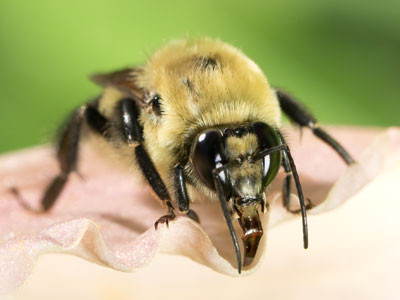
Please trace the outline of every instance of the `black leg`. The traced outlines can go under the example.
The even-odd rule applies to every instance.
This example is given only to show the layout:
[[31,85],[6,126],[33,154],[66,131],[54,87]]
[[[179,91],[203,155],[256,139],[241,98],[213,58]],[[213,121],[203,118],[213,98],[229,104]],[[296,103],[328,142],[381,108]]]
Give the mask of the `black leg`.
[[55,203],[62,191],[68,179],[70,173],[76,170],[78,153],[79,151],[79,141],[81,129],[83,123],[85,108],[78,108],[73,114],[66,126],[59,141],[57,155],[61,171],[59,175],[55,177],[46,190],[41,201],[41,207],[43,211],[48,211]]
[[151,159],[142,145],[137,145],[135,149],[136,158],[141,169],[149,184],[158,197],[167,205],[168,210],[168,214],[163,216],[155,222],[155,229],[157,229],[159,223],[165,223],[168,228],[169,221],[173,220],[176,216],[174,212],[174,208],[171,202],[171,200],[166,187],[154,165]]
[[170,202],[170,197],[167,189],[159,174],[154,165],[150,157],[144,147],[141,144],[137,146],[136,145],[135,150],[136,158],[143,173],[152,188],[158,197],[163,201]]
[[164,223],[168,226],[169,221],[175,218],[174,208],[171,201],[168,191],[163,181],[149,155],[143,145],[143,129],[138,121],[139,115],[139,111],[134,100],[127,98],[120,101],[121,113],[122,131],[128,144],[135,147],[135,153],[138,164],[149,184],[157,196],[167,205],[168,211],[168,215],[162,216],[155,224],[155,228],[157,229],[159,223]]
[[85,107],[85,118],[86,122],[93,131],[101,135],[108,140],[109,136],[108,129],[109,124],[107,119],[99,112],[95,106],[90,105]]
[[186,187],[186,185],[184,173],[184,168],[179,164],[174,167],[173,172],[174,182],[175,198],[178,203],[179,209],[182,212],[186,213],[186,217],[187,216],[195,221],[199,223],[199,218],[195,211],[191,209],[189,209],[189,204],[190,202]]
[[41,200],[40,208],[38,210],[27,205],[20,195],[17,189],[13,187],[12,191],[17,197],[23,207],[34,212],[45,212],[50,210],[60,195],[67,182],[70,173],[76,171],[79,149],[80,133],[81,135],[82,124],[86,121],[93,130],[104,136],[106,133],[107,121],[97,110],[94,106],[83,105],[83,106],[75,110],[71,117],[69,119],[61,132],[60,138],[58,142],[57,157],[60,167],[60,174],[55,177],[47,187]]
[[335,150],[342,158],[348,165],[356,162],[352,157],[337,141],[321,128],[317,125],[317,121],[313,115],[301,104],[288,94],[278,89],[276,92],[282,110],[289,118],[292,121],[300,126],[304,126],[310,128],[315,135]]
[[189,209],[189,198],[187,193],[185,181],[184,176],[183,167],[179,164],[174,167],[174,178],[175,196],[177,200],[179,208],[179,210],[183,212],[187,212]]
[[143,129],[142,128],[137,120],[139,116],[139,110],[136,104],[133,100],[129,99],[125,99],[121,101],[122,125],[122,130],[124,134],[126,141],[129,146],[134,146],[138,145],[143,142],[143,138],[142,133]]
[[[294,214],[298,214],[302,211],[299,209],[295,209],[295,210],[291,208],[291,183],[293,175],[288,158],[287,154],[286,152],[282,152],[282,167],[284,168],[286,175],[283,184],[282,194],[283,202],[284,207],[290,212]],[[312,208],[316,206],[308,199],[307,198],[308,203],[304,206],[307,210]]]
[[17,189],[13,189],[14,193],[16,194],[17,198],[26,209],[36,212],[44,212],[50,210],[61,193],[68,179],[70,172],[75,171],[76,167],[79,147],[79,138],[85,109],[77,108],[69,119],[61,134],[58,144],[57,157],[60,167],[60,174],[53,179],[46,189],[40,203],[40,208],[36,209],[28,206],[24,200],[21,197]]

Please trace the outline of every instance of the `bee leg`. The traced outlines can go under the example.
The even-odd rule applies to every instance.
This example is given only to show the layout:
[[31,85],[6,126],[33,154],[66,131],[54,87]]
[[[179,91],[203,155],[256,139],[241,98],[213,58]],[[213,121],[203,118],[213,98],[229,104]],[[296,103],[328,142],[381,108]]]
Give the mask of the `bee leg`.
[[191,209],[189,209],[189,202],[190,202],[186,187],[185,179],[184,174],[184,168],[179,164],[178,164],[174,167],[173,171],[174,175],[174,183],[175,197],[178,204],[179,209],[181,212],[185,212],[188,217],[199,223],[199,218],[195,211]]
[[107,119],[98,111],[96,102],[94,102],[94,105],[89,105],[85,107],[85,120],[88,125],[89,125],[90,129],[104,137],[106,139],[110,138],[109,137],[108,132],[108,128],[109,124]]
[[161,217],[155,222],[154,227],[155,225],[155,230],[157,230],[160,223],[163,224],[165,223],[168,228],[169,226],[169,222],[175,219],[176,217],[175,213],[174,212],[174,207],[173,207],[171,202],[167,200],[164,200],[168,208],[169,214],[165,215]]
[[62,190],[67,181],[69,173],[75,169],[78,151],[79,138],[83,116],[83,111],[80,109],[76,109],[68,121],[58,143],[57,157],[61,171],[59,175],[54,178],[48,186],[40,202],[40,208],[34,208],[27,204],[27,203],[21,196],[19,192],[16,188],[12,188],[12,191],[15,195],[22,206],[31,212],[40,213],[47,211],[52,207]]
[[61,136],[58,149],[57,156],[60,166],[61,174],[54,178],[52,182],[47,189],[41,201],[41,206],[44,211],[48,211],[55,203],[62,191],[68,179],[70,173],[76,171],[77,164],[78,160],[79,146],[82,124],[86,121],[91,128],[98,133],[104,136],[106,135],[107,119],[99,113],[95,107],[91,105],[83,105],[74,112],[64,131]]
[[174,208],[171,202],[169,194],[166,187],[154,165],[150,157],[145,149],[140,143],[139,145],[135,147],[135,153],[137,161],[141,169],[149,184],[158,197],[167,205],[168,210],[168,214],[161,217],[155,222],[155,229],[157,229],[159,223],[165,223],[168,228],[169,221],[172,221],[176,216],[174,212]]
[[40,208],[38,209],[33,208],[24,201],[16,188],[12,188],[12,192],[17,196],[17,199],[24,208],[30,211],[38,213],[49,211],[53,206],[60,195],[68,179],[70,173],[76,170],[79,147],[80,136],[82,125],[85,121],[89,124],[91,128],[99,133],[104,135],[107,121],[93,106],[84,105],[74,111],[72,115],[67,122],[65,128],[62,132],[58,142],[57,157],[60,167],[60,174],[53,178],[53,179],[46,189],[40,203]]
[[[291,206],[291,192],[292,172],[288,159],[287,155],[284,151],[282,154],[282,166],[285,171],[286,175],[284,180],[282,193],[283,203],[283,204],[287,211],[291,213],[296,214],[300,213],[302,211],[299,209],[292,209]],[[307,198],[308,204],[307,202],[305,206],[306,210],[307,210],[312,208],[316,206],[311,202],[311,200]]]
[[168,209],[168,215],[164,215],[155,222],[155,229],[157,229],[159,223],[164,223],[168,226],[169,222],[176,217],[172,203],[167,189],[148,153],[144,147],[143,130],[138,120],[139,114],[139,110],[134,100],[127,98],[120,101],[121,115],[122,127],[122,131],[129,146],[134,147],[136,159],[143,174],[151,187],[160,200],[164,202]]
[[319,138],[326,143],[335,150],[348,165],[355,163],[355,161],[352,157],[337,141],[321,128],[318,126],[317,121],[313,115],[300,103],[288,94],[280,90],[276,90],[276,92],[282,111],[288,116],[290,120],[302,127],[305,126],[312,130],[313,134]]
[[75,171],[77,163],[77,159],[79,148],[79,138],[84,116],[84,109],[78,108],[72,115],[65,128],[58,143],[57,157],[60,167],[61,173],[57,176],[56,176],[47,188],[41,200],[41,211],[49,211],[61,193],[68,179],[70,172]]

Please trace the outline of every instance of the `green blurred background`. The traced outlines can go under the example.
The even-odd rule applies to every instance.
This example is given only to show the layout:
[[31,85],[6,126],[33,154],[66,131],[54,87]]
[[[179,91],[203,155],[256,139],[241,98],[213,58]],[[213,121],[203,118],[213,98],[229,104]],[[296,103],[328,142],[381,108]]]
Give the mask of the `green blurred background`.
[[0,153],[49,141],[58,125],[73,108],[99,93],[100,89],[88,80],[88,75],[101,71],[107,71],[143,62],[147,56],[170,39],[191,36],[205,36],[218,37],[240,48],[262,68],[272,84],[285,88],[294,94],[312,110],[322,123],[373,126],[400,125],[400,1],[318,1],[314,0],[298,1],[261,1],[247,0],[215,1],[211,0],[195,1],[184,0],[166,1],[101,0],[81,1],[72,0],[68,1],[40,0],[34,1],[0,0]]

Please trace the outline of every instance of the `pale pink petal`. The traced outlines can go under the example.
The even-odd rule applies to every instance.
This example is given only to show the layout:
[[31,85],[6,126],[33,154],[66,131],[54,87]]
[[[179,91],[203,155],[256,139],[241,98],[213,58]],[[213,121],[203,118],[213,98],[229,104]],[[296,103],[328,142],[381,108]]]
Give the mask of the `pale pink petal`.
[[[135,180],[131,174],[118,169],[103,161],[88,147],[84,147],[79,171],[83,178],[73,174],[67,187],[51,212],[43,215],[32,214],[23,209],[8,190],[16,186],[30,205],[35,206],[47,183],[57,172],[57,165],[52,155],[53,151],[45,146],[0,157],[0,295],[8,293],[23,283],[31,271],[38,255],[51,252],[69,253],[118,270],[131,272],[146,266],[159,253],[168,253],[184,255],[221,273],[238,276],[231,239],[219,207],[215,204],[200,204],[192,206],[200,216],[201,226],[185,217],[180,217],[167,228],[162,224],[155,232],[154,221],[167,212],[151,196],[147,187]],[[391,129],[383,132],[372,142],[378,130],[340,128],[333,130],[334,134],[354,155],[361,163],[347,169],[333,151],[312,137],[306,130],[300,146],[297,133],[290,130],[287,134],[307,197],[320,204],[309,213],[316,213],[336,207],[361,190],[368,182],[400,160],[400,129]],[[283,210],[279,200],[281,186],[278,178],[269,192],[268,197],[272,202],[270,226],[294,217]],[[259,264],[266,242],[265,236],[255,264],[243,273],[252,272]],[[264,228],[266,228],[269,214],[265,214]],[[299,236],[302,231],[299,224]]]

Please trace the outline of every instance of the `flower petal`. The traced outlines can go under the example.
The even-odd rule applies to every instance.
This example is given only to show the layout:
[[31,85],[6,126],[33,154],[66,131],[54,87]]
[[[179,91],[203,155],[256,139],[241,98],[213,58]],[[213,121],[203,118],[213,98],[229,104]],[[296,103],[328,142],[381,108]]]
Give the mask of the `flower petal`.
[[[202,221],[200,225],[185,217],[179,217],[167,227],[161,223],[158,230],[154,230],[154,221],[166,212],[154,201],[147,188],[131,179],[131,174],[102,161],[88,146],[83,148],[80,169],[83,179],[74,174],[51,212],[41,215],[33,214],[23,209],[9,189],[16,186],[31,206],[35,206],[47,183],[57,172],[57,165],[49,148],[40,147],[3,156],[0,161],[0,294],[8,293],[23,283],[29,275],[38,256],[44,253],[57,252],[73,254],[94,262],[122,271],[131,272],[148,265],[158,253],[166,253],[184,255],[219,272],[237,277],[235,257],[231,239],[218,204],[210,203],[192,205]],[[334,208],[354,195],[375,177],[400,160],[400,129],[390,129],[379,135],[363,155],[359,155],[371,142],[378,130],[354,129],[333,130],[335,136],[358,158],[360,163],[347,169],[332,150],[307,133],[303,136],[302,145],[290,144],[306,195],[319,204],[309,213],[317,213]],[[280,200],[280,186],[279,179],[268,192],[268,200],[272,202],[270,227],[294,217],[283,209]],[[258,257],[252,266],[244,270],[244,274],[251,272],[258,266],[266,245],[266,237],[263,237]],[[267,228],[269,213],[264,215],[264,228]],[[294,140],[292,132],[288,132],[289,140]]]

